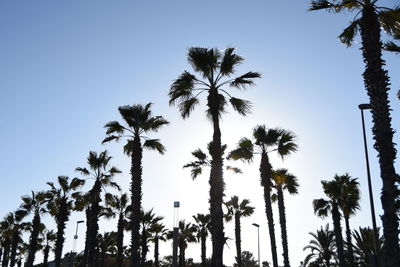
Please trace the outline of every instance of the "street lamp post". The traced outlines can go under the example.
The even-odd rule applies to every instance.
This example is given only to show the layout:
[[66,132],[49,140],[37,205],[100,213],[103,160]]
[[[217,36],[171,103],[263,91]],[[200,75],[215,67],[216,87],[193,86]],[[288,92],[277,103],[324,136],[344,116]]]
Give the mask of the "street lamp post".
[[172,267],[177,267],[178,262],[177,261],[178,247],[178,243],[179,225],[179,218],[178,213],[180,205],[180,203],[179,201],[175,201],[174,204],[174,216],[173,221],[174,219],[173,226],[173,244],[172,263]]
[[260,225],[255,223],[251,224],[256,227],[257,227],[258,243],[258,265],[261,266],[260,257],[260,244],[259,231],[259,227]]
[[78,237],[78,230],[79,224],[85,222],[82,220],[78,221],[77,220],[76,227],[76,231],[74,237],[73,246],[73,250],[72,248],[70,259],[71,257],[70,263],[70,267],[73,267],[75,264],[75,255],[76,245]]
[[370,104],[360,104],[358,106],[361,112],[362,125],[363,133],[364,145],[365,155],[367,174],[368,185],[370,204],[370,209],[371,213],[373,230],[374,234],[373,236],[374,248],[375,256],[373,260],[375,264],[375,266],[379,266],[379,254],[377,246],[378,233],[376,223],[374,204],[372,189],[371,177],[368,153],[366,135],[365,127],[364,114],[364,110],[372,109],[372,105]]

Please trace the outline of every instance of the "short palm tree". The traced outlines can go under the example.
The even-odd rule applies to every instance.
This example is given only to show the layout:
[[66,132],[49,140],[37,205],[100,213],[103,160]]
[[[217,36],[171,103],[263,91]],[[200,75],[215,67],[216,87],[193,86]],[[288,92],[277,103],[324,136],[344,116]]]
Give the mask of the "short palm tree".
[[[368,227],[365,228],[359,227],[359,231],[355,230],[351,233],[354,239],[354,252],[356,260],[357,266],[364,267],[373,266],[371,259],[376,258],[374,247],[374,230]],[[377,245],[378,251],[379,253],[382,249],[384,241],[382,236],[379,236],[379,228],[378,233],[379,238],[377,240]]]
[[52,248],[54,243],[57,239],[57,237],[56,233],[52,230],[50,230],[44,229],[44,230],[42,233],[42,238],[44,243],[43,248],[43,266],[46,267],[48,266],[48,260],[50,251]]
[[0,234],[1,256],[3,257],[0,257],[2,266],[8,266],[10,253],[11,247],[11,240],[9,228],[10,228],[10,224],[8,223],[6,218],[4,218],[0,223]]
[[57,224],[57,238],[55,244],[55,267],[61,267],[62,252],[65,239],[64,234],[66,223],[68,222],[71,211],[74,207],[74,203],[76,194],[76,190],[84,185],[85,181],[77,178],[75,178],[70,181],[68,176],[60,176],[57,178],[58,186],[51,182],[46,183],[50,186],[50,190],[48,191],[50,200],[48,203],[48,209],[50,214],[54,217]]
[[253,130],[253,141],[248,138],[242,138],[239,142],[237,148],[229,153],[228,159],[239,160],[251,162],[256,154],[261,154],[260,168],[259,166],[261,185],[264,190],[265,209],[268,222],[269,235],[271,246],[272,259],[273,263],[273,267],[278,267],[278,263],[277,254],[275,234],[273,213],[271,200],[272,180],[272,166],[269,159],[269,154],[273,152],[277,152],[277,154],[283,158],[296,151],[298,146],[295,142],[296,137],[292,132],[277,128],[268,129],[263,125],[258,125]]
[[188,118],[196,105],[199,104],[199,95],[205,92],[207,95],[207,116],[212,121],[213,127],[213,131],[212,146],[210,150],[212,159],[212,164],[210,174],[210,211],[211,217],[213,250],[212,257],[212,266],[223,267],[223,250],[225,239],[224,235],[223,216],[224,216],[222,207],[224,191],[222,150],[220,124],[220,119],[226,108],[228,99],[233,108],[241,115],[245,115],[251,111],[251,102],[233,97],[227,91],[227,86],[243,89],[254,84],[254,79],[260,77],[260,74],[255,72],[248,72],[242,75],[236,77],[232,77],[235,73],[237,66],[242,63],[243,58],[236,54],[233,48],[228,48],[223,51],[213,48],[191,47],[188,52],[188,61],[193,68],[199,75],[199,78],[185,70],[172,84],[169,93],[169,101],[170,105],[177,105],[183,118]]
[[152,227],[150,226],[159,222],[165,218],[161,216],[156,216],[156,215],[153,211],[153,209],[150,210],[146,212],[145,213],[142,209],[141,213],[141,262],[142,266],[145,264],[147,256],[148,248],[148,239],[150,236],[149,228]]
[[106,186],[110,186],[119,189],[119,187],[116,183],[112,181],[114,176],[122,172],[115,167],[109,167],[109,164],[112,157],[107,154],[109,153],[105,150],[99,154],[90,150],[87,162],[89,168],[81,167],[76,168],[76,171],[87,177],[94,180],[93,188],[83,197],[84,201],[81,201],[80,206],[85,202],[86,208],[87,231],[86,234],[85,251],[84,262],[87,263],[88,267],[95,267],[95,251],[99,226],[98,225],[98,221],[101,210],[100,204],[102,200],[101,193]]
[[142,191],[142,158],[143,148],[155,150],[162,154],[165,152],[165,147],[161,144],[159,139],[150,139],[144,135],[152,132],[156,132],[163,126],[170,123],[161,116],[153,116],[151,109],[151,102],[144,106],[139,104],[130,106],[121,106],[118,109],[122,117],[125,122],[125,126],[116,121],[111,121],[105,125],[107,137],[102,141],[105,143],[113,140],[117,141],[123,138],[127,138],[127,142],[124,148],[124,152],[131,157],[131,203],[132,211],[131,232],[131,266],[136,267],[140,265],[140,218]]
[[310,254],[307,255],[304,261],[304,266],[309,266],[308,264],[313,262],[317,264],[314,266],[321,266],[328,267],[333,266],[332,260],[336,259],[336,254],[335,252],[336,248],[334,238],[334,232],[329,229],[329,224],[327,224],[324,229],[323,227],[315,233],[310,232],[309,234],[314,238],[309,241],[309,245],[305,246],[302,250],[311,250]]
[[201,244],[201,261],[202,267],[206,267],[207,263],[206,262],[206,242],[209,230],[210,230],[210,222],[211,218],[210,214],[203,214],[197,213],[197,215],[192,216],[195,221],[195,224],[197,232],[197,239]]
[[15,266],[16,262],[16,258],[18,245],[22,240],[22,231],[26,229],[26,223],[21,222],[25,216],[25,212],[21,211],[20,209],[15,212],[7,214],[4,219],[1,223],[1,228],[3,229],[3,233],[10,241],[10,251],[9,249],[10,257],[9,259],[10,263],[10,267]]
[[185,251],[188,247],[188,243],[196,242],[197,240],[195,236],[196,230],[196,228],[194,224],[188,223],[186,224],[184,220],[180,220],[179,223],[178,245],[179,249],[179,259],[178,266],[180,267],[184,267],[185,265]]
[[286,267],[290,267],[288,244],[287,232],[285,207],[284,198],[284,191],[286,191],[290,194],[297,194],[299,185],[297,179],[297,177],[290,173],[289,173],[287,169],[278,169],[273,172],[272,176],[273,178],[273,186],[276,190],[276,194],[272,194],[272,200],[278,202],[279,213],[279,217],[281,232],[282,245],[283,249],[284,265]]
[[237,266],[242,267],[241,254],[242,256],[241,243],[241,217],[247,217],[251,216],[254,212],[254,207],[250,206],[250,200],[246,199],[239,201],[238,196],[232,196],[230,200],[225,203],[225,205],[227,208],[227,213],[225,216],[226,221],[228,222],[234,219],[235,225],[235,238],[237,257],[236,255]]
[[362,54],[365,65],[365,70],[363,74],[365,88],[369,97],[372,107],[371,111],[374,125],[372,129],[375,142],[374,146],[378,153],[381,174],[381,178],[383,183],[381,201],[384,212],[382,216],[383,229],[385,241],[383,253],[384,255],[384,266],[400,266],[400,252],[398,232],[399,226],[395,203],[396,195],[395,174],[394,161],[396,157],[396,152],[393,141],[393,130],[391,126],[390,107],[388,96],[390,82],[387,72],[384,68],[385,62],[382,58],[381,28],[389,35],[397,35],[400,31],[400,7],[397,6],[393,9],[378,6],[378,0],[313,0],[311,4],[310,10],[319,10],[324,9],[336,13],[347,11],[355,11],[357,13],[350,25],[343,32],[338,38],[347,46],[351,45],[357,33],[360,32]]
[[105,266],[105,261],[107,257],[107,253],[109,253],[112,258],[115,255],[117,243],[117,233],[115,232],[107,232],[102,235],[100,234],[97,235],[98,243],[99,256],[97,259],[97,266]]
[[166,241],[167,231],[164,224],[157,222],[152,224],[151,224],[148,230],[150,234],[149,242],[150,241],[154,243],[154,261],[155,267],[159,267],[160,266],[159,257],[159,242],[162,241]]

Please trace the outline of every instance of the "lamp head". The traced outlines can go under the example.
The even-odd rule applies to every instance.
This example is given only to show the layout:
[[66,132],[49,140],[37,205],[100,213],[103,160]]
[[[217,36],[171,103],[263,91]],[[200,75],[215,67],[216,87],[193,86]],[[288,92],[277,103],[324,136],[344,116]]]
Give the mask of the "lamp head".
[[251,224],[256,227],[259,227],[260,225],[256,223]]
[[368,103],[366,104],[362,104],[358,105],[359,109],[362,110],[368,109],[372,109],[372,105]]
[[82,220],[78,221],[77,220],[77,224],[85,222]]

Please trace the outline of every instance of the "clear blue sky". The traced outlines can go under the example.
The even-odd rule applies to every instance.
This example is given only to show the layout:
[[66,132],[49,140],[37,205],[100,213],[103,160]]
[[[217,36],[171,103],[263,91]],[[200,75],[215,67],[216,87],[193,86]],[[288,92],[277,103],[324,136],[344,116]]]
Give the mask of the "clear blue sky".
[[[180,216],[190,222],[192,214],[208,211],[208,173],[193,182],[188,171],[181,166],[189,161],[191,151],[206,144],[211,138],[211,126],[205,118],[203,105],[198,107],[190,119],[182,121],[175,107],[169,107],[167,95],[171,82],[185,69],[191,70],[186,61],[187,47],[198,46],[225,48],[233,45],[246,60],[237,71],[242,72],[251,70],[261,72],[263,77],[253,89],[235,94],[254,102],[253,113],[245,119],[230,111],[222,120],[222,141],[232,148],[241,137],[250,135],[252,127],[258,124],[289,129],[297,133],[300,150],[284,162],[277,158],[272,159],[274,167],[285,167],[298,176],[301,186],[299,196],[286,196],[291,263],[295,266],[304,258],[303,248],[309,240],[308,233],[330,221],[318,219],[313,215],[311,200],[323,196],[319,180],[347,172],[354,177],[359,177],[362,191],[362,210],[350,221],[353,227],[370,225],[366,188],[364,159],[359,109],[357,105],[368,101],[362,82],[363,65],[358,43],[348,49],[338,41],[337,36],[355,14],[334,15],[323,12],[307,13],[308,1],[273,0],[269,1],[205,1],[92,1],[2,1],[0,3],[0,148],[2,152],[0,156],[1,185],[0,190],[0,217],[20,206],[20,196],[32,191],[46,189],[46,181],[54,181],[58,175],[76,176],[75,167],[84,165],[89,151],[109,149],[114,157],[113,163],[124,172],[115,179],[127,190],[129,181],[129,159],[121,153],[121,144],[105,145],[99,144],[106,134],[102,125],[111,120],[120,119],[117,109],[119,105],[154,102],[153,113],[166,117],[172,124],[153,136],[161,138],[168,151],[163,157],[149,151],[144,154],[144,209],[153,208],[158,214],[163,215],[167,226],[172,224],[172,205],[174,200],[181,200]],[[256,253],[256,230],[250,224],[257,221],[261,226],[261,259],[271,261],[262,193],[259,183],[257,160],[253,166],[242,165],[245,174],[239,175],[225,174],[227,198],[235,194],[251,200],[256,209],[255,216],[243,220],[243,249]],[[384,53],[392,85],[390,96],[394,129],[399,129],[400,101],[394,96],[400,86],[399,55]],[[379,194],[381,186],[375,152],[369,137],[376,206],[380,207]],[[74,214],[67,228],[65,252],[71,249],[75,221],[83,218],[83,214]],[[225,250],[226,263],[233,263],[235,251],[233,239]],[[200,246],[193,244],[186,255],[200,261]],[[115,222],[101,220],[101,230],[115,230]],[[161,256],[169,255],[170,243],[161,245]],[[233,224],[226,225],[226,234],[234,239]],[[399,2],[388,0],[381,3],[390,7]],[[52,218],[48,216],[43,219],[50,226],[54,226]],[[81,234],[77,248],[82,250],[84,240]],[[395,134],[395,142],[400,143],[399,135]],[[279,239],[278,220],[276,230]]]

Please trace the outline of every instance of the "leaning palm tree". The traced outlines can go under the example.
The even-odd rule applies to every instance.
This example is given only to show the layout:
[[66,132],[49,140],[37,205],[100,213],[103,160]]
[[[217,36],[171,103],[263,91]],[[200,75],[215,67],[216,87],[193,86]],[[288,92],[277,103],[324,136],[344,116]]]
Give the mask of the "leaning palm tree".
[[393,130],[391,126],[390,107],[388,96],[390,82],[387,72],[384,68],[385,62],[382,58],[381,28],[389,35],[394,35],[400,31],[400,7],[398,6],[393,9],[378,6],[378,0],[313,0],[311,4],[310,10],[318,10],[325,9],[331,12],[337,13],[348,10],[357,12],[356,16],[350,24],[338,38],[349,47],[351,45],[357,33],[360,32],[362,54],[365,65],[365,70],[363,74],[365,88],[369,97],[372,107],[371,111],[373,120],[373,127],[372,129],[375,142],[374,146],[378,153],[380,167],[381,177],[383,184],[381,201],[384,212],[381,216],[385,241],[383,253],[384,255],[384,266],[400,266],[400,253],[398,232],[399,224],[395,206],[396,193],[394,161],[396,157],[396,152],[393,141]]
[[251,111],[251,102],[233,97],[227,91],[227,86],[243,89],[254,84],[254,79],[260,77],[260,74],[255,72],[248,72],[240,76],[232,78],[238,65],[242,63],[243,58],[234,53],[234,48],[228,48],[222,52],[215,48],[207,49],[209,48],[191,47],[188,52],[188,60],[193,68],[201,77],[197,77],[186,70],[175,80],[171,86],[169,93],[169,101],[170,105],[177,105],[183,118],[188,118],[196,105],[199,104],[199,95],[205,92],[207,95],[207,116],[212,121],[213,127],[213,133],[212,146],[210,150],[212,158],[212,164],[210,174],[210,198],[211,230],[213,246],[212,261],[212,266],[223,266],[223,249],[225,240],[224,236],[223,215],[223,209],[222,209],[224,190],[223,173],[223,166],[220,123],[220,119],[227,105],[227,97],[232,106],[239,114],[245,115]]
[[[375,255],[374,244],[374,230],[368,227],[365,228],[359,227],[359,231],[355,230],[351,233],[354,239],[354,253],[356,260],[357,266],[364,267],[370,266],[374,266],[371,261],[371,259],[375,259],[378,255]],[[378,229],[378,234],[379,238],[377,240],[377,244],[378,252],[381,252],[384,241],[382,236],[379,236],[379,227]]]
[[143,148],[155,150],[162,154],[165,152],[165,147],[161,144],[159,139],[150,139],[144,135],[152,132],[156,132],[163,126],[170,123],[161,116],[153,116],[151,109],[151,102],[144,106],[139,104],[130,106],[121,106],[118,109],[122,117],[125,122],[125,126],[116,121],[111,121],[105,125],[107,137],[102,141],[105,143],[113,140],[117,141],[123,138],[127,138],[127,142],[124,148],[124,152],[131,157],[131,206],[132,210],[131,229],[131,267],[139,266],[140,262],[140,218],[142,191],[142,158]]
[[238,196],[232,196],[230,200],[225,203],[225,205],[227,208],[227,213],[225,216],[226,221],[228,222],[234,219],[235,225],[235,233],[236,249],[237,255],[236,259],[238,267],[242,267],[242,259],[241,254],[242,256],[241,243],[241,217],[247,217],[251,216],[254,212],[254,207],[250,206],[250,200],[244,198],[240,203]]
[[210,214],[203,214],[197,213],[197,215],[192,216],[195,221],[195,224],[197,232],[197,239],[201,244],[201,261],[202,267],[206,267],[207,266],[206,259],[206,241],[210,227],[210,222],[211,218]]
[[[185,220],[180,220],[179,222],[178,229],[179,227],[178,238],[179,257],[178,266],[181,267],[185,267],[185,251],[188,247],[188,243],[196,242],[197,240],[195,235],[196,231],[196,226],[190,223],[185,224]],[[167,234],[167,238],[169,239],[173,239],[173,231],[169,231]]]
[[46,267],[48,266],[48,261],[50,250],[52,249],[53,245],[53,243],[57,240],[57,236],[55,232],[52,230],[43,229],[45,230],[40,234],[42,234],[42,238],[44,243],[43,248],[43,266]]
[[154,261],[155,267],[159,267],[160,266],[159,259],[159,242],[162,241],[166,241],[167,231],[167,230],[163,224],[158,222],[151,224],[151,225],[148,230],[150,234],[149,242],[150,241],[154,243]]
[[290,173],[289,173],[287,169],[278,169],[273,172],[273,186],[276,190],[276,194],[272,194],[272,200],[278,202],[279,213],[279,217],[281,232],[282,245],[283,249],[284,265],[286,267],[290,267],[288,245],[287,231],[286,222],[286,218],[284,198],[284,191],[286,191],[290,194],[297,194],[299,185],[297,179],[297,177]]
[[313,262],[316,263],[315,266],[321,266],[328,267],[333,266],[332,260],[336,259],[334,236],[334,232],[329,229],[329,224],[327,224],[324,229],[323,227],[315,233],[310,232],[309,234],[314,238],[309,241],[309,245],[305,246],[302,250],[311,250],[311,253],[307,255],[304,261],[304,266],[312,266],[308,264]]
[[292,153],[297,151],[297,145],[295,142],[296,137],[295,134],[289,131],[277,128],[268,129],[263,125],[258,125],[253,130],[253,140],[246,138],[242,138],[239,142],[237,148],[229,153],[228,159],[239,160],[251,162],[256,154],[260,154],[261,158],[259,170],[260,170],[260,178],[264,193],[265,209],[268,222],[269,235],[271,246],[272,259],[274,267],[278,267],[277,251],[276,244],[273,213],[271,200],[272,180],[272,166],[269,159],[269,153],[276,152],[282,159]]
[[53,182],[46,183],[50,186],[50,190],[48,191],[50,200],[48,204],[48,209],[50,214],[54,217],[57,224],[57,237],[54,250],[55,252],[55,258],[54,262],[56,267],[61,267],[62,252],[65,239],[64,234],[66,223],[68,222],[71,211],[74,207],[74,204],[77,193],[76,190],[84,185],[85,181],[77,178],[75,178],[69,181],[69,177],[65,176],[59,176],[57,179],[58,183],[57,187]]
[[102,208],[100,204],[102,200],[101,193],[106,186],[110,186],[119,189],[119,187],[116,183],[112,181],[114,176],[122,172],[115,167],[109,167],[109,164],[112,157],[108,155],[107,149],[99,154],[90,150],[87,162],[89,168],[81,167],[76,168],[76,170],[89,179],[93,179],[94,183],[92,189],[81,199],[85,199],[78,205],[82,207],[82,203],[87,203],[86,208],[86,216],[87,226],[85,248],[84,263],[91,267],[95,266],[95,251],[99,226],[98,225],[98,221],[100,214]]

